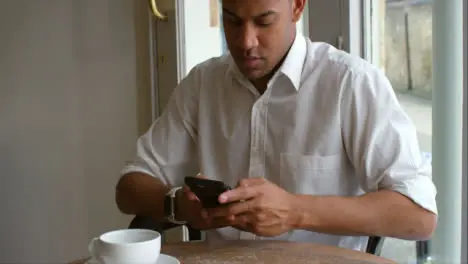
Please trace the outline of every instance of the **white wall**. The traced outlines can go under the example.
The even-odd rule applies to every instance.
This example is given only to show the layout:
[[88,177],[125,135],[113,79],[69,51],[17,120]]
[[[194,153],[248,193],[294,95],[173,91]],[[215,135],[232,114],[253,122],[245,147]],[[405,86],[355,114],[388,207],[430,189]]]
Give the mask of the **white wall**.
[[132,1],[122,0],[3,0],[0,4],[0,171],[2,182],[0,189],[0,263],[54,263],[65,262],[85,255],[89,238],[107,230],[126,226],[129,219],[120,215],[114,204],[114,190],[119,170],[125,160],[132,155],[138,130],[134,26]]

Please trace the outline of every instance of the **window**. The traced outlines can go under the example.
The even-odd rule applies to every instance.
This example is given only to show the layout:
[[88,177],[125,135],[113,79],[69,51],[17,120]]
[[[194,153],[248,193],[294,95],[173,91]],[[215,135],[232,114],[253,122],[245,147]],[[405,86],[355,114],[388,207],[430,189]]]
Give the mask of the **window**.
[[383,250],[383,255],[400,263],[421,263],[425,261],[416,259],[416,247],[421,253],[429,248],[433,252],[428,252],[431,258],[440,259],[445,263],[458,263],[462,242],[461,227],[462,194],[466,196],[466,186],[462,190],[462,139],[466,141],[466,135],[462,135],[463,50],[462,43],[463,5],[468,4],[463,0],[363,0],[359,1],[339,0],[309,0],[309,30],[311,40],[327,42],[354,55],[361,56],[378,66],[389,78],[403,108],[416,125],[421,154],[433,162],[433,178],[438,190],[437,200],[439,212],[438,227],[428,247],[420,247],[428,244],[413,242],[387,238]]
[[421,149],[427,153],[431,153],[432,149],[432,48],[432,0],[413,0],[409,1],[391,0],[371,1],[371,30],[366,32],[371,40],[368,44],[372,54],[372,61],[384,71],[390,80],[401,103],[417,126]]
[[[386,238],[382,251],[382,256],[404,263],[425,263],[426,259],[417,259],[417,251],[426,253],[429,258],[437,258],[439,254],[445,257],[457,255],[461,245],[458,222],[462,199],[458,188],[462,182],[461,164],[455,160],[461,157],[462,138],[467,136],[461,134],[462,126],[458,118],[462,116],[462,88],[461,60],[456,60],[462,57],[461,34],[461,11],[462,1],[457,0],[447,1],[421,0],[363,0],[363,26],[364,57],[379,67],[388,77],[402,106],[416,125],[420,147],[426,158],[432,159],[433,149],[438,152],[437,168],[445,168],[446,179],[441,179],[440,172],[433,167],[433,177],[438,189],[438,202],[440,219],[436,239],[427,243],[415,242]],[[432,242],[437,252],[429,251]],[[439,138],[433,138],[433,131],[437,131]],[[437,64],[432,64],[435,53],[440,56],[434,57]],[[432,71],[435,66],[439,66],[438,71]],[[466,196],[466,186],[462,189]],[[454,120],[446,122],[443,118]],[[444,243],[451,246],[443,248]],[[443,68],[451,68],[452,72]],[[467,221],[465,213],[463,221]],[[451,158],[446,158],[447,153]],[[451,60],[445,60],[449,56]]]
[[[370,0],[363,6],[367,14],[365,18],[364,40],[365,45],[364,49],[368,59],[378,66],[388,77],[402,106],[416,125],[420,147],[426,157],[431,159],[432,141],[432,14],[432,0],[413,0],[409,1],[389,0]],[[416,242],[390,238],[386,238],[382,250],[381,256],[403,263],[416,263],[417,257],[417,246],[428,244],[419,242],[416,246]]]

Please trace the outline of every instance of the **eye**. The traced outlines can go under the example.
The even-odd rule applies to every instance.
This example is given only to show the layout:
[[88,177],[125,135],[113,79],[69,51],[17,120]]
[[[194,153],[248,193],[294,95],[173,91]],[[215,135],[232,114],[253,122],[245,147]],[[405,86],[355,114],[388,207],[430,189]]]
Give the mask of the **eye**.
[[271,17],[268,17],[264,18],[260,18],[255,21],[255,24],[261,27],[266,27],[270,26],[274,23],[274,19]]
[[223,17],[223,20],[229,24],[232,25],[238,26],[242,24],[242,21],[239,19],[232,17]]
[[256,24],[261,27],[266,27],[271,26],[272,23],[258,22]]

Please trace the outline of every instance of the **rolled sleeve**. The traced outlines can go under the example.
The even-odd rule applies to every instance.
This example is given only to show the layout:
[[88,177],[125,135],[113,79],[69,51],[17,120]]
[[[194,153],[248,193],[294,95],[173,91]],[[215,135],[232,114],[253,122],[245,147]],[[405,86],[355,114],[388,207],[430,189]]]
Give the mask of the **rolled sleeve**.
[[436,214],[438,214],[435,197],[436,197],[436,189],[431,177],[432,171],[430,161],[423,158],[419,166],[414,166],[414,169],[405,171],[404,169],[397,166],[389,169],[383,176],[383,180],[380,184],[380,188],[394,191],[404,195],[423,208]]
[[436,198],[436,189],[432,179],[432,168],[430,159],[422,154],[419,147],[415,125],[400,106],[392,87],[388,80],[378,69],[368,66],[348,72],[343,83],[342,110],[343,136],[347,154],[354,166],[363,190],[369,192],[385,189],[401,193],[423,208],[437,214]]

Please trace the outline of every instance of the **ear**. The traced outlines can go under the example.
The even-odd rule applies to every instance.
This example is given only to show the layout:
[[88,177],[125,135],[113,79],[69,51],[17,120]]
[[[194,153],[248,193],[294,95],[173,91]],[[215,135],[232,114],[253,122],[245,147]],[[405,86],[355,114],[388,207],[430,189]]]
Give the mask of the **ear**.
[[292,15],[293,22],[298,22],[304,10],[305,6],[307,0],[291,0],[292,2],[292,7],[293,17]]

